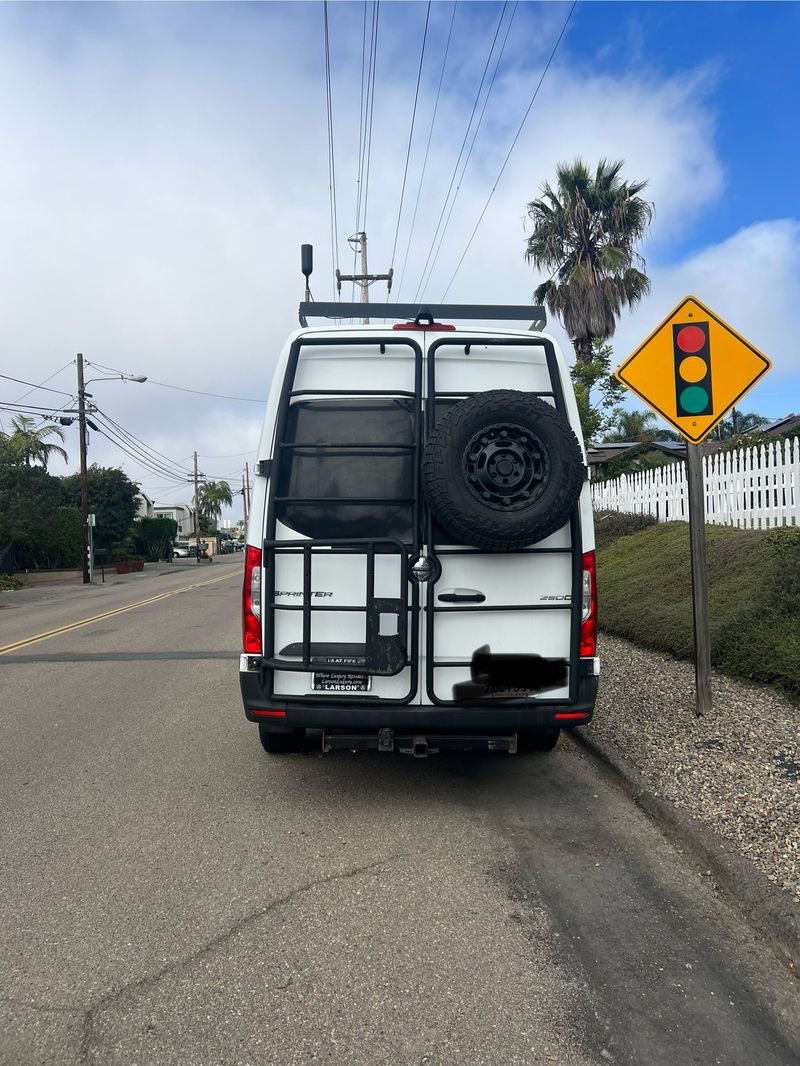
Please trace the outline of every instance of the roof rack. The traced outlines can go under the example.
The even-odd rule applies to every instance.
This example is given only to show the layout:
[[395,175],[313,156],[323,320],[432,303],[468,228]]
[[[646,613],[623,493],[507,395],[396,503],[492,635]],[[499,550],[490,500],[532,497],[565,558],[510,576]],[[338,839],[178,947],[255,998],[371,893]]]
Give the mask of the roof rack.
[[419,324],[421,319],[427,319],[428,323],[445,320],[530,321],[530,329],[539,330],[546,326],[546,316],[544,307],[536,305],[508,305],[454,304],[310,302],[303,301],[299,306],[299,322],[304,327],[308,326],[307,317],[333,319],[369,317],[396,320],[410,320]]

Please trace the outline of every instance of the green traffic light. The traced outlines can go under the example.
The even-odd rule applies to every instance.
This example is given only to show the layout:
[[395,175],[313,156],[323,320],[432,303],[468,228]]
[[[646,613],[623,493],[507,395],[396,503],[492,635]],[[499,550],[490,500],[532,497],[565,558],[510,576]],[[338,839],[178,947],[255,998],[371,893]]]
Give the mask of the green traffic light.
[[680,406],[689,414],[697,414],[705,410],[709,403],[709,396],[706,389],[696,385],[692,385],[682,390],[679,399]]

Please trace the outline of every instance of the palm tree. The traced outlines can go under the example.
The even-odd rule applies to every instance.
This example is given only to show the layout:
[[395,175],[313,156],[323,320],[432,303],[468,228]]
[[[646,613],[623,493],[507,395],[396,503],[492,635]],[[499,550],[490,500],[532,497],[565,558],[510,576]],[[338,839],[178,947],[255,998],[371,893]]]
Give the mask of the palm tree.
[[37,428],[33,418],[21,414],[10,420],[13,432],[6,436],[5,442],[9,454],[18,462],[23,462],[28,466],[39,461],[46,470],[50,456],[54,453],[61,455],[66,463],[68,459],[67,452],[60,446],[46,441],[47,437],[55,435],[63,442],[64,436],[62,430],[54,425],[42,425]]
[[655,414],[648,410],[628,410],[618,407],[613,410],[611,420],[612,432],[606,434],[603,443],[622,442],[631,442],[636,441],[642,443],[672,441],[681,441],[680,436],[672,430],[656,428],[657,422]]
[[607,434],[604,443],[637,441],[644,442],[653,440],[656,421],[656,416],[652,411],[644,410],[626,410],[618,407],[615,411],[614,428],[613,432]]
[[227,481],[208,481],[199,487],[197,505],[200,516],[209,527],[217,527],[221,516],[222,506],[232,506],[232,496],[230,486]]
[[527,243],[526,260],[551,275],[534,290],[534,303],[545,303],[549,311],[560,318],[581,362],[590,362],[593,338],[606,339],[614,334],[617,319],[624,306],[634,307],[651,289],[643,258],[635,251],[635,244],[645,235],[653,215],[654,206],[637,195],[646,187],[647,181],[625,182],[619,177],[624,161],[600,160],[593,176],[581,159],[557,166],[557,192],[545,182],[541,198],[528,203],[528,213],[534,229]]

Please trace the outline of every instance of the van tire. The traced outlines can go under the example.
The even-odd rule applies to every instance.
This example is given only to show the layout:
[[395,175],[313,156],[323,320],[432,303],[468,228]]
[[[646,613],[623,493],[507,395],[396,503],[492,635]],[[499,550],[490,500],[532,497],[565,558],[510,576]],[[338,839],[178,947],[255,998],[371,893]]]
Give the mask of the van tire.
[[436,424],[425,449],[422,466],[423,489],[435,518],[459,541],[486,551],[499,552],[514,551],[546,538],[564,525],[573,512],[586,477],[580,444],[564,416],[536,395],[512,390],[492,390],[468,398],[452,406]]
[[259,735],[262,746],[268,754],[286,754],[297,753],[303,750],[304,730],[293,730],[289,732],[279,732],[269,729],[259,722]]
[[547,732],[537,732],[517,731],[517,749],[519,753],[549,752],[556,748],[560,735],[560,729]]

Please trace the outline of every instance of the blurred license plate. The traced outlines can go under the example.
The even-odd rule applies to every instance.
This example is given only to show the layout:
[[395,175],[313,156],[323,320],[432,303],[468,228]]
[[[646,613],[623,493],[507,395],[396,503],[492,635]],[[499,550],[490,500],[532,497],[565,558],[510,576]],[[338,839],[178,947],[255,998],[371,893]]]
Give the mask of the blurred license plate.
[[[349,672],[345,670],[330,672],[313,672],[313,690],[318,691],[345,692],[364,692],[369,691],[371,683],[369,675]],[[331,657],[324,660],[316,660],[335,665],[361,665],[363,661],[341,657]]]

